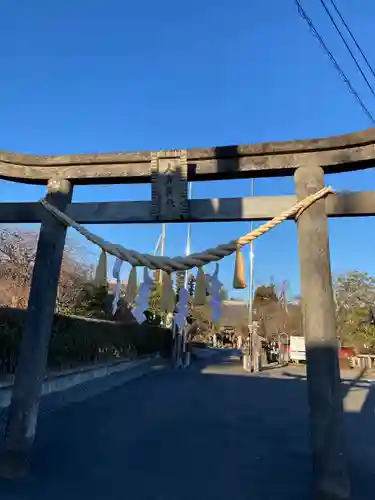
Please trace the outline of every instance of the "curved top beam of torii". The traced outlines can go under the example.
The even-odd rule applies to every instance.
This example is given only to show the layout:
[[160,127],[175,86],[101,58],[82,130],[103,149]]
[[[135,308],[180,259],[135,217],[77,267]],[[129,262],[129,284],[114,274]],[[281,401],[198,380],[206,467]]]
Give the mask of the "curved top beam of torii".
[[[374,166],[375,154],[375,127],[367,130],[325,138],[279,142],[270,142],[248,145],[193,149],[187,150],[189,180],[211,180],[291,175],[300,166],[321,165],[327,173],[334,173],[368,168]],[[77,184],[145,183],[151,181],[151,152],[108,153],[44,156],[14,153],[3,151],[0,155],[0,178],[15,181],[36,184],[46,184],[49,179],[57,177],[67,179]],[[168,158],[168,151],[164,151],[163,156]]]

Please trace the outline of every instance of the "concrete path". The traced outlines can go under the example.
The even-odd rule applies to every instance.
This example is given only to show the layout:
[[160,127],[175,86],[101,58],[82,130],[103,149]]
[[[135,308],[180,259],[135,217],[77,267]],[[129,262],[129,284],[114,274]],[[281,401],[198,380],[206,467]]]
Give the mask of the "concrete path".
[[[118,500],[248,500],[302,500],[308,497],[310,462],[308,451],[308,419],[304,373],[283,369],[254,376],[245,374],[238,363],[223,359],[210,362],[206,359],[184,371],[160,370],[79,403],[73,403],[54,411],[42,412],[32,472],[28,479],[15,483],[0,481],[0,496],[2,500]],[[370,384],[360,388],[354,385],[345,399],[347,424],[349,433],[354,481],[354,499],[368,499],[373,484],[375,466],[374,425],[375,388]]]

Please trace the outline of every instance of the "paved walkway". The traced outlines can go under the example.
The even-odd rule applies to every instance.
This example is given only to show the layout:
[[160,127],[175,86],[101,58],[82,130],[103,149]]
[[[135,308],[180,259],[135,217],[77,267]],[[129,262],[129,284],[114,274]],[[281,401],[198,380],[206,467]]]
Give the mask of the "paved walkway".
[[[308,422],[305,381],[302,372],[290,370],[266,372],[259,376],[246,375],[238,364],[223,362],[209,366],[196,365],[185,371],[160,370],[79,403],[73,403],[54,411],[42,412],[32,472],[29,478],[17,483],[0,481],[0,497],[4,500],[97,500],[248,500],[302,500],[306,498],[310,474],[310,463],[308,451]],[[355,492],[354,499],[371,498],[364,493],[372,481],[371,470],[375,470],[374,435],[374,396],[372,385],[353,387],[346,398],[347,422],[351,441]]]

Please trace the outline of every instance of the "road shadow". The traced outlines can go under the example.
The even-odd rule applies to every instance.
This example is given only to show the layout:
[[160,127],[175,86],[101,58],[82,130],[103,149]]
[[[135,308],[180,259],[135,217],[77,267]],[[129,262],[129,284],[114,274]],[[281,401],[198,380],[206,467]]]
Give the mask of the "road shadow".
[[[228,500],[259,500],[301,500],[309,498],[311,475],[306,381],[301,378],[247,375],[241,368],[240,363],[224,356],[211,364],[204,360],[195,363],[187,370],[165,369],[81,403],[76,403],[41,417],[35,449],[33,467],[29,477],[19,482],[0,481],[0,494],[3,499],[32,500],[47,498],[58,500],[94,499],[171,500]],[[374,436],[373,420],[375,397],[371,386],[366,399],[359,412],[352,411],[345,414],[353,479],[353,499],[368,499],[373,486],[374,453],[372,443]]]

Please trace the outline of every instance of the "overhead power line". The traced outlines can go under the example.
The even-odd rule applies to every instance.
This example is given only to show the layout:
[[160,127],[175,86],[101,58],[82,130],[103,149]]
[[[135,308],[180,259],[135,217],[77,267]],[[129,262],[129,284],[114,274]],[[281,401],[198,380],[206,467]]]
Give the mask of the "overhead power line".
[[330,59],[335,68],[338,72],[341,78],[347,86],[349,90],[355,98],[357,102],[360,106],[366,115],[372,122],[375,126],[375,119],[362,100],[358,93],[354,88],[349,79],[341,68],[339,64],[331,52],[328,48],[320,34],[319,34],[312,21],[308,16],[301,4],[299,0],[295,0],[296,5],[299,13],[302,18],[306,21],[312,33],[317,39],[323,49],[326,53]]
[[375,77],[375,71],[362,50],[360,45],[357,41],[352,31],[346,22],[344,18],[336,4],[334,0],[330,0],[331,3],[333,7],[349,34],[354,43],[365,61],[367,66],[374,77]]
[[359,63],[356,57],[352,51],[341,31],[334,19],[326,4],[325,0],[320,0],[323,7],[331,21],[342,41],[347,49],[357,68],[360,72],[362,76],[365,81],[367,86],[374,97],[375,97],[375,92],[372,86],[368,80]]

